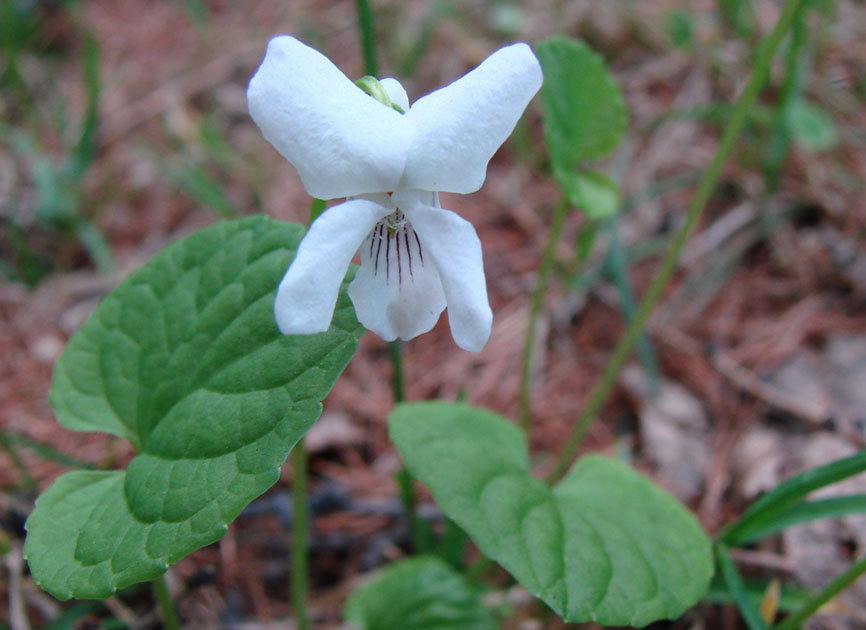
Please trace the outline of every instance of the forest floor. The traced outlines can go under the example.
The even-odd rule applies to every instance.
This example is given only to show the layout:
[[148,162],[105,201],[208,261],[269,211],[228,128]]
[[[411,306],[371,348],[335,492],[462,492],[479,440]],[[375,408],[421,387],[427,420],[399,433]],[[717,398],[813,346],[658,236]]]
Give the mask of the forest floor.
[[[133,455],[130,445],[109,436],[71,432],[57,425],[47,400],[53,362],[104,294],[166,244],[224,217],[261,213],[304,223],[311,203],[293,169],[268,145],[248,115],[244,90],[272,34],[289,32],[322,49],[350,78],[363,75],[354,2],[292,1],[147,3],[131,0],[90,0],[73,10],[41,9],[38,41],[18,59],[26,89],[37,96],[31,112],[4,105],[18,139],[5,124],[0,139],[0,270],[7,279],[0,284],[0,511],[7,573],[24,573],[23,581],[0,580],[0,628],[12,587],[21,591],[34,627],[44,627],[70,604],[59,604],[30,583],[15,557],[35,495],[74,465],[123,466]],[[818,4],[811,17],[803,96],[832,119],[832,138],[795,137],[777,164],[767,157],[785,61],[780,60],[705,215],[679,263],[676,278],[645,330],[652,360],[633,358],[581,448],[625,458],[688,504],[711,533],[733,520],[754,497],[797,472],[863,449],[866,421],[866,14],[860,1],[842,0]],[[381,74],[401,77],[412,99],[452,81],[504,43],[562,33],[581,38],[603,56],[622,88],[629,111],[629,136],[608,162],[621,181],[625,210],[596,241],[587,264],[576,268],[574,240],[585,220],[579,211],[570,212],[556,253],[557,269],[540,316],[533,373],[530,449],[540,469],[550,466],[623,329],[623,299],[604,262],[611,246],[623,248],[630,290],[639,298],[657,266],[663,242],[680,221],[702,170],[712,157],[727,109],[748,76],[756,37],[773,26],[777,4],[758,0],[739,30],[724,20],[709,0],[455,2],[375,2]],[[442,195],[442,204],[474,223],[481,239],[494,320],[491,340],[479,355],[456,348],[444,316],[432,331],[402,345],[407,399],[464,399],[515,419],[530,298],[558,189],[546,172],[537,98],[517,132],[491,162],[485,187],[470,196]],[[341,604],[367,571],[405,555],[408,537],[394,477],[401,464],[387,437],[386,418],[393,404],[388,346],[370,332],[324,404],[324,414],[307,436],[312,490],[311,609],[317,628],[338,628]],[[285,465],[280,481],[240,516],[222,540],[183,559],[168,574],[188,628],[291,628],[288,589],[291,474]],[[814,588],[826,583],[866,550],[866,517],[850,516],[788,530],[735,557],[746,576]],[[85,110],[84,52],[86,32],[98,43],[100,93],[96,153],[82,180],[52,194],[72,196],[77,213],[104,236],[114,266],[94,264],[95,252],[40,211],[49,192],[38,180],[39,163],[55,164],[67,156]],[[156,627],[145,591],[79,609],[71,628],[97,628],[118,618],[133,628]],[[814,628],[866,628],[866,581],[861,579]],[[680,620],[653,627],[733,630],[742,627],[733,608],[704,602]],[[493,572],[516,611],[506,628],[564,628]],[[425,489],[418,484],[420,509],[438,527],[442,520]],[[828,492],[866,493],[862,475]]]

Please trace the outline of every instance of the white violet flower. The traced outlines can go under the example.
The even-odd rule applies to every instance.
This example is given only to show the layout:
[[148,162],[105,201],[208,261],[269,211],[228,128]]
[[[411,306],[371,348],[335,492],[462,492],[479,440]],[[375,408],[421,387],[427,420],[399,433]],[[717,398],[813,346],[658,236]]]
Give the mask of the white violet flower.
[[438,191],[466,194],[478,190],[485,180],[487,163],[512,130],[542,82],[541,67],[528,45],[521,43],[502,48],[465,76],[409,105],[406,92],[397,80],[388,77],[379,83],[391,105],[370,96],[350,80],[323,55],[292,37],[282,35],[271,40],[262,64],[250,82],[247,94],[250,112],[266,139],[296,168],[309,195],[322,199],[347,198],[345,202],[325,210],[312,224],[278,288],[274,310],[279,329],[285,334],[313,334],[329,328],[341,282],[355,252],[360,249],[360,267],[348,290],[360,323],[386,340],[409,339],[432,329],[447,304],[451,331],[456,343],[466,351],[480,351],[489,337],[492,321],[484,276],[480,241],[472,225],[451,211],[440,208]]

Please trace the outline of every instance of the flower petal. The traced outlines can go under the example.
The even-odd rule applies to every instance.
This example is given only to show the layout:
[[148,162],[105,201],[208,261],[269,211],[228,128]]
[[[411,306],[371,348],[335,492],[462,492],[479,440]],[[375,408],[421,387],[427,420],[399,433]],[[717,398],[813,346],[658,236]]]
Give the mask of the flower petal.
[[488,301],[480,240],[471,224],[451,211],[418,203],[406,202],[404,198],[409,196],[395,194],[393,198],[417,231],[424,249],[424,256],[430,258],[438,271],[447,302],[449,322],[453,338],[459,347],[471,352],[479,352],[489,339],[492,322],[492,313]]
[[394,210],[365,199],[354,199],[328,209],[314,221],[301,243],[295,257],[281,281],[277,291],[274,308],[277,325],[283,334],[311,334],[326,331],[330,325],[341,283],[355,251],[379,219]]
[[361,246],[361,265],[347,292],[353,301],[358,321],[387,341],[399,338],[407,340],[430,330],[437,322],[446,302],[438,271],[430,259],[425,257],[423,245],[410,223],[404,223],[389,230],[381,221]]
[[395,190],[403,171],[410,142],[408,126],[401,114],[370,97],[354,84],[323,55],[292,37],[280,36],[270,40],[263,62],[249,84],[247,95],[251,115],[267,140],[297,169],[306,190],[313,198],[328,199]]
[[498,50],[471,72],[451,84],[416,101],[404,117],[412,125],[413,138],[400,188],[467,193],[477,191],[485,180],[487,163],[499,147],[511,133],[527,105],[542,84],[541,67],[528,44],[520,43]]
[[407,93],[400,82],[394,78],[388,77],[380,80],[380,83],[385,90],[391,101],[405,111],[409,111],[409,102]]

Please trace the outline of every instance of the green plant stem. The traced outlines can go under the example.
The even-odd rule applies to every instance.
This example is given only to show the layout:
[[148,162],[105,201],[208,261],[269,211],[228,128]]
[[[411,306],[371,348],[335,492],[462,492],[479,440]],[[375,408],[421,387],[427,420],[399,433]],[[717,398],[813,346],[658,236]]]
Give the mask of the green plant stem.
[[[418,552],[425,547],[420,526],[416,512],[416,506],[413,485],[413,479],[404,465],[397,471],[396,478],[399,489],[401,500],[409,527],[413,551]],[[399,339],[388,343],[389,353],[392,364],[392,386],[395,404],[400,404],[405,400],[401,353],[401,344]]]
[[307,228],[325,211],[326,207],[326,201],[320,199],[312,198]]
[[563,197],[555,208],[546,243],[543,250],[535,285],[531,299],[528,327],[522,356],[519,399],[519,419],[524,431],[528,432],[531,424],[531,398],[532,362],[537,323],[542,306],[548,278],[553,263],[555,248],[561,233],[568,207],[567,199]]
[[779,101],[774,114],[769,141],[767,145],[767,154],[764,160],[764,176],[769,190],[773,192],[778,186],[778,179],[789,149],[790,139],[787,127],[787,121],[791,107],[802,91],[803,77],[802,49],[805,39],[805,21],[806,5],[801,5],[792,21],[790,38],[785,56],[785,72]]
[[586,431],[606,400],[647,319],[659,300],[675,269],[680,252],[694,229],[714,190],[724,165],[768,75],[770,64],[802,0],[786,0],[774,29],[765,39],[760,46],[752,72],[726,126],[712,161],[703,176],[687,210],[685,222],[673,238],[661,263],[635,313],[628,327],[618,342],[598,382],[590,394],[588,402],[575,424],[570,435],[560,453],[548,481],[559,480],[567,469]]
[[159,609],[163,622],[165,630],[180,630],[180,624],[170,595],[167,588],[164,575],[161,576],[152,581],[152,587]]
[[307,541],[308,535],[307,492],[307,455],[303,436],[292,449],[290,456],[292,469],[293,520],[290,581],[291,587],[291,594],[296,620],[296,629],[301,630],[308,630],[310,626],[306,608],[308,587],[307,583],[308,575]]
[[400,340],[395,340],[388,343],[390,357],[392,364],[392,387],[394,396],[395,404],[402,403],[405,398],[404,394],[403,379]]
[[358,20],[358,26],[360,31],[362,51],[366,75],[378,77],[378,67],[375,50],[375,38],[372,9],[368,0],[357,0]]
[[836,578],[822,590],[804,603],[800,609],[787,617],[781,622],[775,626],[776,630],[796,630],[822,606],[841,592],[866,572],[866,556],[863,556],[843,573]]

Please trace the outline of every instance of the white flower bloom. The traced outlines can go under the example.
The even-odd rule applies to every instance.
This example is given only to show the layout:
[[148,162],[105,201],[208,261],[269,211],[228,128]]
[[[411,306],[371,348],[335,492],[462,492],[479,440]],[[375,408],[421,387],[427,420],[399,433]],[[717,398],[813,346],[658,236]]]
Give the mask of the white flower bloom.
[[409,339],[431,329],[447,304],[452,334],[457,344],[468,351],[480,351],[489,337],[492,320],[485,283],[480,242],[471,224],[439,205],[438,192],[469,193],[478,190],[485,180],[487,163],[508,136],[543,80],[540,66],[528,45],[520,43],[499,50],[461,79],[416,101],[410,108],[404,88],[394,78],[380,81],[391,101],[405,111],[405,115],[369,96],[338,70],[326,57],[290,36],[279,36],[270,41],[262,64],[250,82],[247,95],[251,114],[268,141],[296,168],[309,195],[322,199],[348,198],[345,202],[330,208],[312,223],[279,287],[275,303],[276,322],[283,334],[310,334],[325,331],[330,325],[340,285],[355,252],[360,249],[361,265],[348,290],[360,322],[386,340]]

